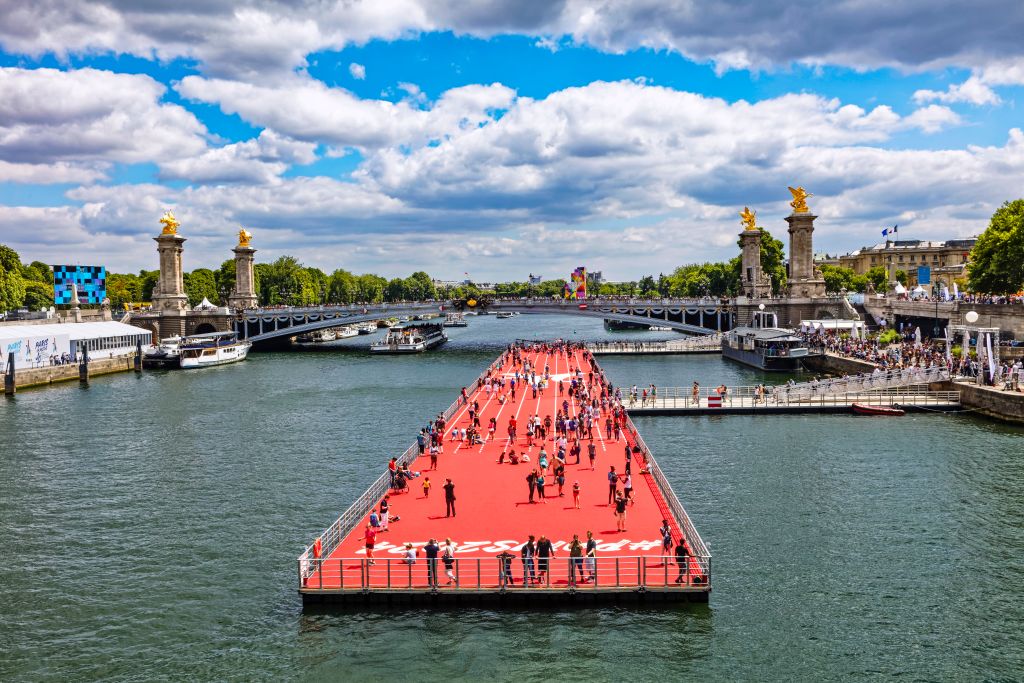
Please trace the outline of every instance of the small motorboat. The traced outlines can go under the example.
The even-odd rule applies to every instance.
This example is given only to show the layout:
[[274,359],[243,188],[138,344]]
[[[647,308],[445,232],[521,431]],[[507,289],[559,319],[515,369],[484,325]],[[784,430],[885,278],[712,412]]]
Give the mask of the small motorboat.
[[852,403],[852,409],[854,413],[863,415],[884,416],[903,416],[906,411],[896,404],[892,406],[873,405],[862,403]]

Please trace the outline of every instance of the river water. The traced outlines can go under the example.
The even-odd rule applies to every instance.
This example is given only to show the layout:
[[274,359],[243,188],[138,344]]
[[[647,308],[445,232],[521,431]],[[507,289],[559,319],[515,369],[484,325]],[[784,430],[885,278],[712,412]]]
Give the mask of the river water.
[[[607,334],[598,321],[522,316],[513,319],[475,318],[441,350],[414,357],[370,358],[364,336],[309,353],[258,353],[242,364],[192,372],[129,373],[21,393],[0,403],[0,675],[2,680],[706,680],[842,680],[898,677],[903,680],[1014,680],[1024,672],[1024,431],[965,415],[913,414],[900,419],[827,416],[644,417],[637,424],[713,553],[713,590],[710,605],[659,609],[606,608],[559,611],[411,610],[304,613],[297,595],[295,558],[310,539],[337,517],[413,438],[420,424],[446,406],[512,338],[666,338],[673,333]],[[671,386],[754,383],[764,376],[715,356],[602,358],[614,383]]]

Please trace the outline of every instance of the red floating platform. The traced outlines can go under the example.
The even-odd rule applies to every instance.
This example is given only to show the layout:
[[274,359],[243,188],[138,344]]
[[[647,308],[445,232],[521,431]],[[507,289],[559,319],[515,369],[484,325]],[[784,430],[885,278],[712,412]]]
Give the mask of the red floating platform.
[[[401,491],[394,490],[387,472],[298,558],[299,590],[305,603],[347,603],[379,600],[394,602],[425,600],[540,602],[557,599],[623,598],[707,601],[710,590],[710,554],[629,418],[618,433],[605,433],[610,407],[595,420],[592,439],[581,439],[580,461],[568,453],[561,496],[554,472],[558,448],[553,428],[543,443],[549,462],[544,498],[531,494],[526,475],[539,466],[540,439],[528,440],[526,425],[531,416],[553,419],[565,404],[570,416],[580,416],[581,407],[567,392],[573,377],[585,382],[593,375],[590,396],[600,396],[601,370],[586,349],[541,344],[519,351],[520,363],[507,351],[467,389],[468,400],[458,399],[445,413],[445,432],[436,467],[431,467],[428,445],[422,456],[416,443],[397,459],[416,474]],[[632,500],[626,507],[625,531],[618,530],[615,504],[609,504],[609,470],[614,465],[618,490],[623,490],[627,448],[631,449]],[[366,528],[385,495],[389,503],[389,521],[376,535],[371,559],[366,552]],[[547,559],[533,557],[532,569],[522,561],[521,550],[530,535],[550,539],[552,552]],[[452,429],[470,429],[473,404],[479,406],[481,444],[453,437]],[[575,533],[585,548],[588,530],[596,541],[595,557],[573,560],[568,549]],[[535,393],[523,376],[527,363],[545,383]],[[680,567],[673,551],[679,539],[684,538],[689,557]],[[454,514],[448,515],[444,486],[449,478],[454,486]],[[442,550],[435,562],[427,558],[425,547],[432,538]],[[673,543],[666,553],[660,528],[667,519]],[[528,462],[508,463],[509,451],[528,455]],[[455,549],[448,562],[441,556],[447,539]],[[515,442],[509,437],[509,423],[514,418],[518,427]],[[595,446],[596,458],[592,469],[588,456],[589,443]],[[497,422],[493,437],[488,433],[491,417]],[[519,377],[514,397],[510,386],[518,371]],[[578,482],[578,507],[572,493]],[[416,552],[409,558],[409,543]]]

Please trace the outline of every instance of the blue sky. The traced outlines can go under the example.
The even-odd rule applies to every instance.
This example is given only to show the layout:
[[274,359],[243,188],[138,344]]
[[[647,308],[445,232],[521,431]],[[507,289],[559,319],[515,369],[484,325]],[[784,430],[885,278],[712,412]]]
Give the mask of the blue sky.
[[11,13],[0,31],[0,239],[34,260],[104,264],[113,271],[153,268],[158,216],[173,207],[188,238],[185,267],[215,266],[228,255],[239,223],[254,231],[259,261],[288,253],[316,266],[401,275],[422,268],[441,278],[512,279],[533,271],[560,277],[580,263],[620,280],[734,255],[739,211],[750,204],[764,227],[783,238],[789,185],[801,184],[814,193],[818,251],[847,251],[881,239],[880,228],[895,223],[915,238],[944,239],[978,234],[997,205],[1019,196],[1024,153],[1018,105],[1024,74],[1018,39],[1022,11],[1014,4],[985,0],[954,26],[942,18],[967,9],[967,3],[910,1],[900,8],[809,5],[811,33],[786,18],[788,3],[699,3],[695,19],[682,4],[626,0],[614,6],[584,2],[520,3],[411,0],[282,8],[258,1],[129,12],[112,3],[46,17],[29,5]]

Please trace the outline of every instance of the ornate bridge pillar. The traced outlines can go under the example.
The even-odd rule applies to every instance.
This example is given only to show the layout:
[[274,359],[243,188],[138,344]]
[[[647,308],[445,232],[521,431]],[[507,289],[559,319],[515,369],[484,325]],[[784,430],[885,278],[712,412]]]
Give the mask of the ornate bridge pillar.
[[741,246],[741,271],[740,280],[742,293],[749,297],[761,297],[770,295],[770,285],[765,280],[761,265],[761,240],[762,236],[760,228],[744,229],[739,235]]
[[182,263],[183,243],[187,240],[177,234],[178,222],[169,210],[159,220],[164,226],[161,234],[154,238],[158,245],[160,271],[159,278],[154,288],[152,298],[153,310],[161,314],[160,333],[163,337],[184,333],[184,317],[188,307],[188,298],[184,291]]
[[239,233],[239,244],[233,250],[235,257],[235,265],[236,279],[234,288],[229,297],[227,302],[230,307],[237,309],[255,308],[258,302],[255,290],[254,275],[254,255],[257,251],[249,246],[252,234],[242,228]]
[[814,267],[812,237],[814,228],[813,222],[816,217],[805,210],[804,212],[795,212],[785,219],[789,225],[790,244],[789,267],[789,293],[791,297],[819,297],[825,295],[825,283],[819,271]]

